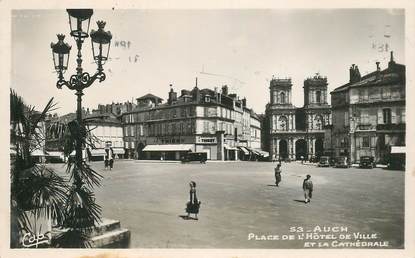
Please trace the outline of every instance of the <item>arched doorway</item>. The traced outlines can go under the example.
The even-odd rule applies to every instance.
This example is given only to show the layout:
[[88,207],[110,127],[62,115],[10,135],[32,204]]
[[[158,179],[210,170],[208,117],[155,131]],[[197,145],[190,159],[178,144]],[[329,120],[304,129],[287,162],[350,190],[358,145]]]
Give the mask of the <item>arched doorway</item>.
[[282,139],[279,142],[279,157],[280,159],[284,159],[288,158],[288,145],[286,140]]
[[323,157],[324,152],[324,148],[323,139],[321,138],[317,138],[315,142],[315,155],[318,160],[322,155]]
[[296,154],[295,152],[296,158],[296,160],[300,160],[302,155],[306,160],[307,156],[307,143],[304,139],[300,139],[295,142],[296,150]]

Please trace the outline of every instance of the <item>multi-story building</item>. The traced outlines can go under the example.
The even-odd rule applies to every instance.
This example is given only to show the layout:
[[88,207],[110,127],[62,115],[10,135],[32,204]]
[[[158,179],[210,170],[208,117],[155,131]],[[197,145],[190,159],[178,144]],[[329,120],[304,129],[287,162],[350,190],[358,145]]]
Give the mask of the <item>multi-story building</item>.
[[[105,153],[105,148],[112,147],[117,157],[122,159],[124,156],[124,149],[123,134],[121,122],[114,114],[90,114],[88,109],[82,111],[83,120],[88,129],[91,146],[85,146],[85,157],[88,151],[92,160],[103,160]],[[62,116],[49,116],[46,122],[47,127],[46,134],[46,144],[47,158],[52,159],[64,160],[63,150],[64,152],[64,138],[65,132],[68,123],[76,119],[76,113],[70,113]]]
[[393,52],[391,52],[390,60],[386,69],[381,70],[379,61],[376,64],[376,70],[364,76],[361,75],[357,66],[353,65],[349,68],[350,78],[348,83],[337,88],[331,92],[331,98],[333,122],[332,139],[336,155],[349,157],[351,162],[358,162],[361,156],[373,156],[378,163],[386,163],[387,156],[391,146],[405,146],[405,66],[394,61]]
[[115,115],[111,114],[101,114],[97,115],[91,115],[87,116],[84,120],[88,126],[89,131],[91,138],[93,142],[93,147],[88,147],[93,160],[103,160],[106,154],[104,149],[111,147],[113,151],[117,158],[124,158],[125,151],[124,148],[123,132],[121,122]]
[[137,99],[137,108],[133,111],[122,114],[122,119],[124,134],[125,148],[129,157],[134,157],[140,159],[180,159],[185,152],[205,152],[208,159],[217,160],[238,160],[238,152],[243,152],[244,154],[257,151],[256,154],[261,153],[260,148],[260,121],[254,112],[246,106],[246,99],[239,99],[236,94],[228,94],[228,86],[223,86],[221,91],[208,89],[199,89],[196,81],[196,85],[191,91],[183,89],[179,97],[171,87],[166,104],[162,102],[162,98],[149,94]]
[[291,79],[285,79],[273,78],[270,82],[270,101],[266,106],[265,119],[264,123],[265,131],[265,138],[264,147],[269,150],[273,159],[284,159],[294,160],[303,158],[310,159],[313,157],[318,157],[324,154],[324,127],[331,124],[331,114],[330,107],[327,103],[327,78],[316,74],[315,76],[304,81],[304,105],[301,109],[296,107],[291,103],[292,89]]

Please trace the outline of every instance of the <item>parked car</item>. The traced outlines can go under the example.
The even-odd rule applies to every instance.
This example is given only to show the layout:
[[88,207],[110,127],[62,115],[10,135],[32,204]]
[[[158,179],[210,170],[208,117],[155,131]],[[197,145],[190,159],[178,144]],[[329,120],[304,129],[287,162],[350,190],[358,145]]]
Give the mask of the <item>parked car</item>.
[[374,157],[370,156],[361,156],[360,158],[359,167],[362,168],[372,168],[376,167],[376,163],[374,161]]
[[348,163],[348,158],[345,156],[338,156],[340,157],[336,157],[335,162],[335,163],[334,167],[339,168],[349,168],[350,166],[349,161]]
[[187,152],[181,159],[182,163],[195,162],[206,163],[207,157],[207,153],[205,152]]
[[336,160],[334,157],[330,157],[329,162],[330,166],[333,166],[331,167],[335,166]]
[[319,161],[318,164],[319,167],[329,167],[330,165],[330,157],[328,156],[321,156]]

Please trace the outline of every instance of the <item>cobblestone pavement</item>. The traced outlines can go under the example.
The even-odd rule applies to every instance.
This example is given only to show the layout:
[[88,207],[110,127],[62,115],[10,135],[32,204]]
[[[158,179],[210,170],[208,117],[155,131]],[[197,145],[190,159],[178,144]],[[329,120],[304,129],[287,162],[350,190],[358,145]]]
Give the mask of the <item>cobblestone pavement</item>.
[[[303,248],[305,243],[315,240],[298,240],[298,231],[295,240],[280,240],[285,235],[290,235],[290,227],[313,232],[316,226],[325,227],[343,226],[347,228],[347,233],[376,234],[374,241],[387,241],[389,248],[402,248],[404,240],[404,172],[387,170],[380,168],[370,169],[348,168],[321,168],[294,162],[282,164],[282,181],[279,187],[274,186],[274,177],[273,168],[277,163],[263,162],[210,162],[206,164],[148,163],[130,160],[116,162],[113,171],[104,170],[102,161],[90,164],[104,176],[101,187],[96,189],[97,202],[103,207],[103,217],[120,220],[122,226],[131,230],[131,248]],[[179,216],[185,215],[185,205],[189,197],[189,188],[187,183],[191,180],[196,181],[198,197],[202,202],[198,220],[186,220]],[[303,202],[302,182],[306,174],[311,174],[315,189],[311,203],[307,204]],[[322,234],[330,238],[333,230]],[[257,240],[265,236],[270,240]]]

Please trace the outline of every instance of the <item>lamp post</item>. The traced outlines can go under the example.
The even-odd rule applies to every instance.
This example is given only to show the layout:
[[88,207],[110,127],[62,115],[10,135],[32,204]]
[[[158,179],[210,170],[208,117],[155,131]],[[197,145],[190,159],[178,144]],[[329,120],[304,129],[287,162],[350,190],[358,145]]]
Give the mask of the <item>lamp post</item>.
[[[97,31],[92,30],[89,35],[90,19],[93,13],[93,9],[67,9],[71,33],[70,34],[76,42],[77,50],[77,62],[76,73],[70,76],[69,81],[66,81],[63,76],[68,67],[69,55],[71,46],[64,42],[65,35],[61,34],[57,35],[58,39],[58,43],[51,43],[52,52],[55,69],[58,75],[58,80],[55,86],[60,90],[64,85],[71,90],[74,90],[77,97],[77,109],[76,114],[78,131],[75,149],[76,153],[75,160],[77,165],[82,164],[82,132],[80,131],[82,127],[82,102],[83,90],[93,84],[98,79],[100,83],[105,80],[106,76],[103,70],[103,66],[108,59],[110,44],[113,35],[108,31],[104,31],[105,26],[105,22],[101,21],[97,22],[98,27]],[[84,72],[82,66],[82,54],[81,52],[84,41],[90,36],[91,38],[93,57],[97,65],[97,71],[91,76],[88,72]],[[79,187],[82,183],[79,177],[75,173],[75,184]]]

